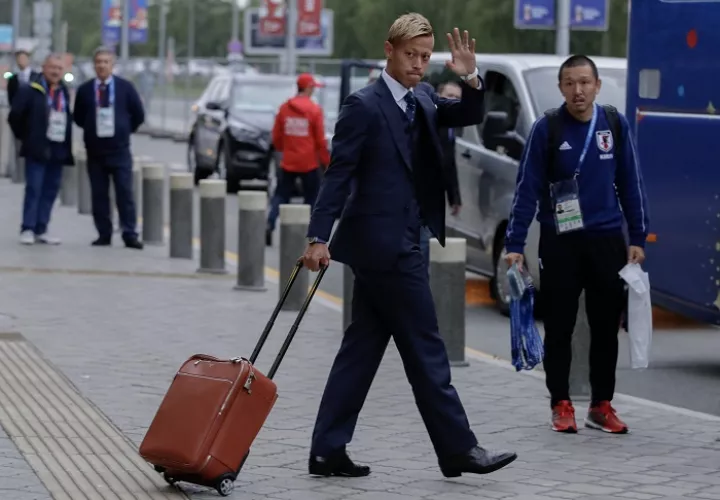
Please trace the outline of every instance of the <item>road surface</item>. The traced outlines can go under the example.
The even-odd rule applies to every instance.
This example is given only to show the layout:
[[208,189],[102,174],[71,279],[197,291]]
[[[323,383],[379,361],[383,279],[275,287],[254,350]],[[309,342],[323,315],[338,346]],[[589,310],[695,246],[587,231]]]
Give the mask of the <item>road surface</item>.
[[[671,316],[657,314],[651,357],[651,367],[643,371],[630,370],[626,335],[622,333],[617,388],[619,392],[697,411],[720,415],[720,330],[690,323]],[[509,324],[507,319],[497,313],[489,303],[486,291],[481,283],[474,288],[480,288],[479,293],[469,294],[466,321],[467,346],[473,349],[504,360],[510,360]],[[185,168],[185,146],[171,141],[150,139],[143,136],[136,136],[133,144],[135,154],[152,156],[168,163],[175,163],[179,169]],[[229,195],[226,199],[226,243],[229,251],[237,252],[237,198]],[[342,297],[342,267],[337,265],[330,267],[321,288],[324,293],[338,299]],[[266,265],[274,269],[278,269],[278,247],[267,248]],[[199,229],[196,202],[195,233]]]

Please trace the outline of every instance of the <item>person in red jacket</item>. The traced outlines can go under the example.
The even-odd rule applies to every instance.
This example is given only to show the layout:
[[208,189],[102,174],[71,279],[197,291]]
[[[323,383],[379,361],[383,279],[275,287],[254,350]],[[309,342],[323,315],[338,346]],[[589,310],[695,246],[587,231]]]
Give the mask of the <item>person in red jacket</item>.
[[314,90],[323,85],[310,74],[305,73],[298,76],[297,81],[298,94],[281,105],[276,117],[272,133],[273,148],[282,154],[280,168],[276,170],[277,181],[267,221],[266,240],[267,247],[272,245],[272,237],[281,204],[289,203],[297,178],[301,180],[305,203],[313,207],[319,190],[322,172],[320,166],[326,167],[330,160],[325,133],[322,108],[311,99]]

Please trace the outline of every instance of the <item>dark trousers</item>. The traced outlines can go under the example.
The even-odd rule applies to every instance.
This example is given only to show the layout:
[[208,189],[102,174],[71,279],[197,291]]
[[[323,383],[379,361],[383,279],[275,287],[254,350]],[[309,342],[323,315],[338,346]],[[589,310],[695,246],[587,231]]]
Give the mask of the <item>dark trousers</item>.
[[331,370],[319,409],[313,434],[311,454],[327,457],[342,452],[352,438],[358,417],[390,339],[393,338],[399,352],[419,410],[438,457],[444,458],[466,452],[477,444],[458,394],[451,383],[451,372],[444,343],[439,333],[436,315],[428,279],[428,271],[419,247],[421,229],[418,221],[415,227],[409,228],[405,236],[406,247],[395,268],[389,271],[372,271],[354,268],[355,277],[352,308],[352,320],[344,334],[342,343]]
[[25,189],[23,207],[23,215],[21,231],[33,231],[37,236],[46,233],[50,219],[53,206],[55,202],[60,188],[64,166],[58,162],[43,163],[27,159],[25,166]]
[[430,239],[433,237],[430,229],[425,226],[423,226],[421,230],[420,247],[421,253],[424,261],[427,267],[429,273],[430,257]]
[[136,225],[137,221],[136,209],[133,194],[132,161],[129,155],[125,159],[118,161],[110,161],[100,158],[88,158],[87,164],[92,196],[92,211],[95,225],[100,238],[110,240],[113,232],[109,192],[111,177],[115,190],[116,202],[123,240],[127,241],[137,239]]
[[280,205],[289,203],[293,193],[297,178],[301,180],[305,204],[310,205],[311,210],[315,203],[319,190],[322,177],[321,168],[308,172],[291,172],[280,169],[276,170],[277,182],[274,194],[271,201],[271,205],[268,217],[268,230],[274,231],[277,219],[279,215]]
[[619,233],[597,235],[578,232],[557,235],[553,229],[542,229],[539,247],[541,291],[543,297],[545,336],[544,368],[552,406],[561,400],[569,400],[569,378],[571,358],[571,340],[577,317],[579,295],[585,290],[586,308],[591,338],[589,358],[590,372],[590,382],[593,402],[612,400],[615,388],[615,375],[618,353],[618,332],[626,301],[623,282],[618,273],[627,262],[627,249],[624,237]]

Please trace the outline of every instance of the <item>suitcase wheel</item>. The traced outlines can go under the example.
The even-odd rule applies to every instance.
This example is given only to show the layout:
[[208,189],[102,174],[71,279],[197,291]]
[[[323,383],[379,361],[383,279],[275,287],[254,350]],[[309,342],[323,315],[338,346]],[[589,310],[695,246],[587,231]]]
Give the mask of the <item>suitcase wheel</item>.
[[172,477],[166,472],[164,472],[163,475],[163,477],[168,484],[170,485],[174,485],[177,481],[176,479]]
[[232,474],[226,474],[217,479],[215,488],[221,496],[228,496],[233,493],[234,485],[234,478]]

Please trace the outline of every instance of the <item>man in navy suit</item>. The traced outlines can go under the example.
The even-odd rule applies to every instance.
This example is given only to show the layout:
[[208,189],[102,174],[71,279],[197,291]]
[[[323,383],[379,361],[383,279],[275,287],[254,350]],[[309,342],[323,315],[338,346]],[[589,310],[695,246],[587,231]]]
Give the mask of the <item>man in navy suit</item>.
[[144,109],[139,95],[131,82],[113,74],[114,52],[106,47],[99,47],[94,54],[94,65],[97,77],[82,84],[77,91],[74,110],[74,121],[84,132],[83,136],[87,154],[87,166],[91,189],[93,218],[99,237],[92,242],[92,246],[110,246],[113,232],[109,192],[111,177],[115,189],[117,208],[125,247],[133,249],[143,249],[143,244],[139,240],[136,228],[136,210],[133,193],[132,174],[131,136],[144,123]]
[[[453,55],[447,66],[464,80],[461,100],[441,99],[428,87],[417,87],[427,67],[434,44],[433,30],[427,19],[416,13],[403,15],[391,25],[385,47],[387,65],[378,81],[349,96],[343,104],[333,138],[331,163],[325,174],[308,229],[309,242],[302,263],[314,272],[333,259],[351,266],[355,276],[351,323],[347,329],[327,382],[314,429],[309,462],[310,475],[366,476],[371,469],[353,463],[345,447],[351,441],[357,418],[392,335],[397,346],[418,407],[433,444],[443,476],[456,477],[464,473],[490,473],[516,460],[515,453],[492,453],[479,446],[452,382],[446,350],[439,331],[425,264],[419,247],[422,227],[426,225],[442,245],[445,240],[445,186],[438,127],[462,127],[478,123],[482,117],[484,95],[475,60],[475,42],[456,28],[447,38]],[[335,220],[343,213],[329,249],[327,244]]]

